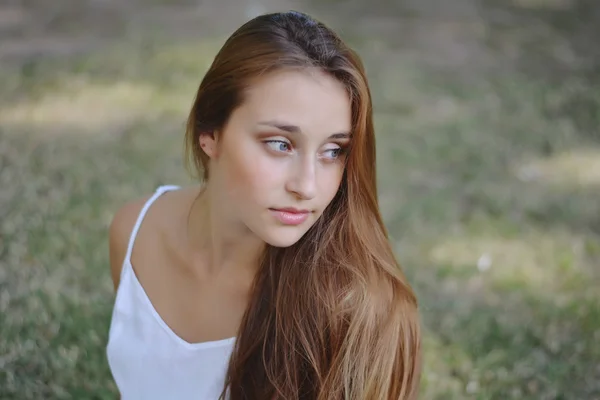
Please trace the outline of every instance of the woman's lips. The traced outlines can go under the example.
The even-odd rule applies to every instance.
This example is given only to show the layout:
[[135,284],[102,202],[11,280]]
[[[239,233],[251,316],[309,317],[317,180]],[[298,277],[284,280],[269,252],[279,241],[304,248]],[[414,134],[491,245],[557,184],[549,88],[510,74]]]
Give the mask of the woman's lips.
[[285,225],[297,225],[301,224],[306,221],[310,213],[310,210],[301,210],[293,208],[281,208],[277,209],[269,209],[270,211],[278,221]]

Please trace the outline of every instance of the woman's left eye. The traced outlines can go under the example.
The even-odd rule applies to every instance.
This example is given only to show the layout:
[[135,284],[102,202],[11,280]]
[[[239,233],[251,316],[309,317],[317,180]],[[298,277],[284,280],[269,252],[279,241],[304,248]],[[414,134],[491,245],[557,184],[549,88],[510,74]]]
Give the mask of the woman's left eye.
[[342,154],[343,153],[343,149],[341,147],[337,147],[337,148],[328,149],[323,153],[327,154],[326,158],[331,159],[335,159],[339,158]]

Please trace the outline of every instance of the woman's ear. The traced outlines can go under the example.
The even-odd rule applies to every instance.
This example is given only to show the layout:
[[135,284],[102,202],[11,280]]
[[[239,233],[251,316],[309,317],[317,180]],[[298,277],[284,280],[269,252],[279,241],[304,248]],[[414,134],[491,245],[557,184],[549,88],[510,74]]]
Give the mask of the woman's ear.
[[203,133],[199,135],[199,140],[201,149],[208,155],[210,159],[217,157],[217,148],[218,150],[217,141],[217,136],[216,132],[211,132],[209,133]]

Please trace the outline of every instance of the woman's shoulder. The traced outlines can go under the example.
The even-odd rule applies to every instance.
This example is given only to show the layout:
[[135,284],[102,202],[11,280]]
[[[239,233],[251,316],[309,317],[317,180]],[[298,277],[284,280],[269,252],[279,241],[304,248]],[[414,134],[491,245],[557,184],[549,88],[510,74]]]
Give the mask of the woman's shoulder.
[[108,231],[109,253],[109,258],[111,270],[111,275],[115,289],[118,287],[123,263],[126,256],[127,250],[131,235],[138,218],[147,202],[149,201],[153,194],[147,194],[130,200],[120,205],[114,214],[110,223]]
[[[172,223],[177,220],[177,216],[197,191],[195,188],[168,186],[161,186],[154,192],[139,196],[120,205],[113,216],[108,230],[111,273],[115,291],[118,286],[122,268],[128,250],[129,244],[135,234],[136,246],[143,244],[153,237],[163,237],[170,232]],[[139,220],[138,233],[134,231]]]

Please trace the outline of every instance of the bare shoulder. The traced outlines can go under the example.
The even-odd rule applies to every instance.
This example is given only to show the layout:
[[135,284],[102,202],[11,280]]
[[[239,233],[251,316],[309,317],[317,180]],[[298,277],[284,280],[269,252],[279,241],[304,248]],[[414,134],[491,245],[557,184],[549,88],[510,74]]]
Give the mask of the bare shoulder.
[[133,228],[142,209],[150,197],[150,194],[130,201],[122,205],[115,213],[110,224],[108,233],[109,239],[109,255],[111,274],[115,290],[118,288],[123,262],[126,254],[129,240]]
[[[162,257],[160,253],[162,247],[167,247],[166,242],[172,242],[173,231],[178,231],[176,223],[185,220],[186,212],[193,200],[197,196],[199,189],[194,187],[189,187],[163,193],[154,201],[144,218],[144,222],[136,236],[136,245],[133,251],[132,259],[138,259],[142,265],[146,262],[147,258],[154,259]],[[115,212],[109,228],[109,253],[112,278],[115,290],[118,288],[123,265],[132,232],[144,206],[153,195],[150,194],[128,202],[124,204]]]

